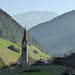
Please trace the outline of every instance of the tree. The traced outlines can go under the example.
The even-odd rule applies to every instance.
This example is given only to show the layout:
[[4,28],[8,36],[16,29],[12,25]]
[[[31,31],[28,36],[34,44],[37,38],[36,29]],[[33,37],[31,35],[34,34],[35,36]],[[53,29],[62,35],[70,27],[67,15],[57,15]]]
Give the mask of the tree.
[[36,54],[38,54],[38,51],[36,50],[32,51]]
[[8,48],[14,51],[19,53],[20,51],[20,49],[15,47],[14,45],[10,45]]
[[69,75],[69,72],[68,68],[61,74],[64,75]]
[[2,58],[0,58],[0,69],[4,69],[3,68],[5,65],[4,60],[3,62]]

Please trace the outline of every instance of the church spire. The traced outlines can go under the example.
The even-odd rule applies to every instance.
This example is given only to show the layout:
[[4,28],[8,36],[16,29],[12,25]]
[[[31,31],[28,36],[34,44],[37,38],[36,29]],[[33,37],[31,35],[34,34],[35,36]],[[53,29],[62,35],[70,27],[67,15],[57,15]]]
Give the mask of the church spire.
[[27,34],[26,29],[25,27],[24,32],[22,43],[22,53],[19,59],[18,60],[17,64],[21,65],[22,68],[26,68],[28,65],[28,46],[27,41],[28,43],[27,38]]
[[27,36],[26,27],[24,30],[23,40],[22,41],[22,46],[25,41],[26,45],[27,45]]

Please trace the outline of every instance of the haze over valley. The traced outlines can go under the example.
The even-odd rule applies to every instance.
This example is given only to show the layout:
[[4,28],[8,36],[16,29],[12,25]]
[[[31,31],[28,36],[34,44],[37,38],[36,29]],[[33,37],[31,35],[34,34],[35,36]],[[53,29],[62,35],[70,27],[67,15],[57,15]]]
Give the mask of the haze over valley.
[[25,27],[26,25],[27,30],[37,25],[37,24],[45,22],[51,20],[56,17],[58,16],[58,14],[54,12],[40,11],[29,11],[31,12],[20,13],[22,14],[17,14],[13,16],[12,17],[23,27]]
[[54,53],[59,53],[57,54],[61,53],[61,54],[66,52],[67,53],[66,51],[73,50],[75,51],[74,48],[75,50],[75,40],[74,42],[75,38],[73,37],[75,37],[74,33],[75,35],[75,10],[68,12],[57,17],[50,21],[44,23],[38,24],[38,25],[34,27],[27,31],[34,36],[36,38],[42,43],[49,53],[54,51]]

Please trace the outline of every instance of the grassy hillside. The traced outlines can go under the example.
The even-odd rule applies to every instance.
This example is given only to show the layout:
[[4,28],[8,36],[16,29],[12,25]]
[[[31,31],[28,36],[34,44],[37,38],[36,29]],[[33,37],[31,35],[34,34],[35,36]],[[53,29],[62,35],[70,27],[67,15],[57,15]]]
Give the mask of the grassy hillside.
[[[21,47],[20,47],[16,44],[13,44],[15,43],[8,41],[10,40],[7,40],[0,38],[0,56],[5,62],[7,64],[10,62],[16,62],[20,55],[21,55]],[[37,60],[41,58],[44,59],[48,58],[46,57],[50,58],[50,57],[47,53],[47,56],[45,51],[43,52],[33,45],[30,46],[28,46],[29,54],[32,58],[33,59],[37,59]],[[9,45],[13,45],[17,48],[20,48],[20,52],[20,53],[15,52],[9,49],[8,50],[8,46],[11,46]],[[37,54],[33,52],[34,50],[38,51],[38,54]]]
[[[42,59],[40,58],[45,59],[47,59],[47,56],[49,58],[51,57],[47,54],[46,53],[45,51],[43,52],[39,49],[33,45],[32,45],[28,47],[29,49],[29,55],[34,59]],[[36,54],[33,52],[34,50],[38,51],[38,54]]]
[[40,71],[38,72],[25,72],[24,73],[25,69],[20,69],[8,71],[2,72],[0,72],[1,75],[63,75],[60,73],[65,72],[63,71],[67,68],[63,66],[53,65],[46,65],[44,66],[38,66],[30,68],[26,68],[28,69],[26,70],[37,69]]
[[7,48],[8,46],[13,45],[16,47],[22,49],[20,47],[13,43],[8,40],[2,39],[0,37],[0,56],[5,62],[7,64],[10,62],[16,62],[20,55],[20,53],[15,52]]

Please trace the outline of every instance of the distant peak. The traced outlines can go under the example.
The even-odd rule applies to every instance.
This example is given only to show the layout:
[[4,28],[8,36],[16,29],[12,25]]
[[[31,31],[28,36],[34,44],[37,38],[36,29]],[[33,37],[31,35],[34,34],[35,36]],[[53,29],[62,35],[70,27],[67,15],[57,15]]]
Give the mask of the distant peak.
[[[59,15],[58,13],[50,11],[39,11],[35,10],[37,11],[30,11],[17,14],[17,15],[29,13],[34,13],[32,14],[38,13],[36,14],[45,13],[51,13]],[[15,16],[15,15],[14,14],[14,16]]]

